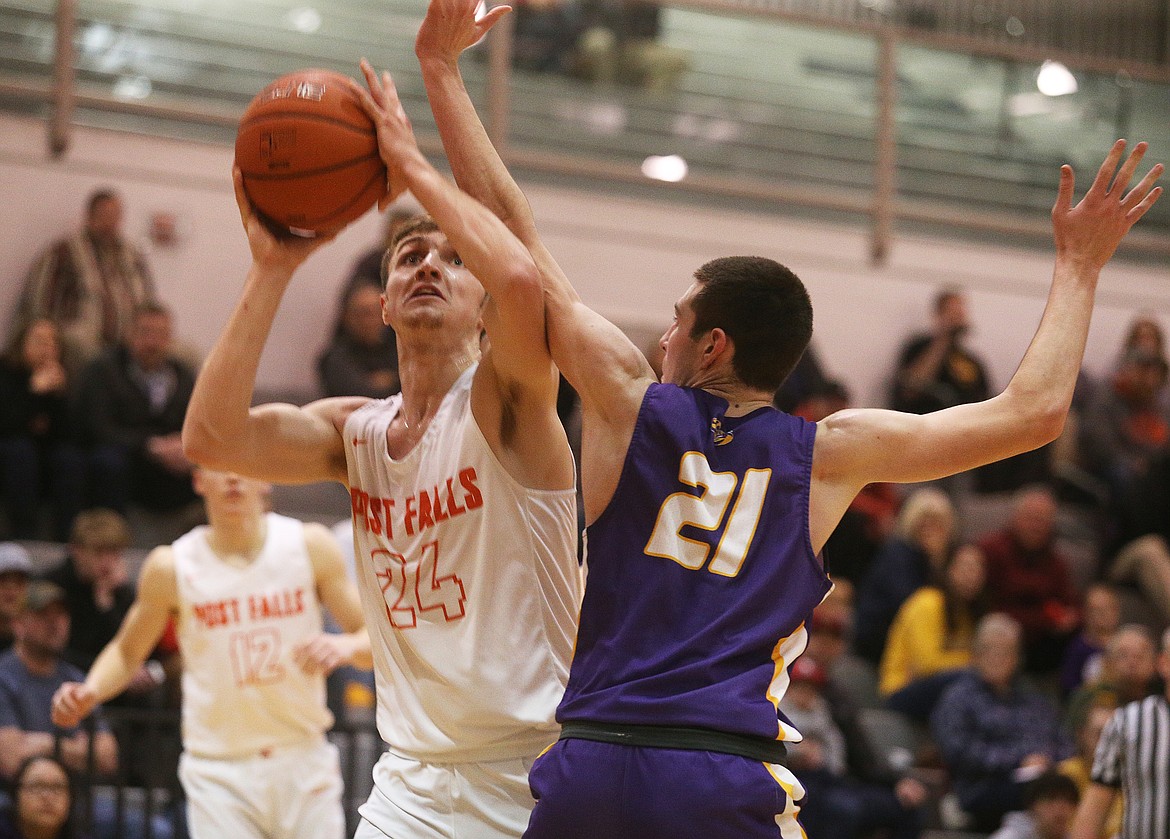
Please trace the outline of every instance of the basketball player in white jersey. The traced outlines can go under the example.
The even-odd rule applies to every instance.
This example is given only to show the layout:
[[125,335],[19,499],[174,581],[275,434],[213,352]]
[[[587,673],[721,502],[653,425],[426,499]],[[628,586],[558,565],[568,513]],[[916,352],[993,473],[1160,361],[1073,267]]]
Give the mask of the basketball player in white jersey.
[[385,400],[335,397],[298,408],[287,404],[250,407],[256,370],[268,332],[294,271],[324,240],[278,241],[260,224],[249,205],[236,172],[237,197],[253,258],[240,301],[202,369],[183,429],[185,451],[195,462],[279,482],[339,481],[350,488],[358,578],[375,660],[378,728],[388,748],[374,771],[375,784],[356,836],[418,839],[519,837],[533,805],[526,778],[531,763],[559,734],[553,715],[567,678],[579,601],[574,464],[555,406],[558,378],[545,342],[541,278],[528,252],[494,215],[461,192],[418,154],[394,166],[391,181],[397,190],[408,189],[432,217],[401,229],[383,261],[383,318],[397,333],[402,393]]
[[[63,684],[53,699],[53,720],[60,726],[74,726],[98,704],[120,693],[160,639],[172,615],[176,621],[182,660],[182,755],[179,774],[187,799],[192,839],[339,839],[345,834],[338,752],[324,735],[334,722],[325,702],[325,674],[343,663],[370,666],[369,638],[362,626],[361,607],[335,540],[327,528],[266,512],[267,484],[228,473],[196,469],[194,480],[211,522],[150,553],[141,572],[137,596],[117,635],[98,657],[83,683]],[[322,603],[348,635],[327,635],[322,632]]]

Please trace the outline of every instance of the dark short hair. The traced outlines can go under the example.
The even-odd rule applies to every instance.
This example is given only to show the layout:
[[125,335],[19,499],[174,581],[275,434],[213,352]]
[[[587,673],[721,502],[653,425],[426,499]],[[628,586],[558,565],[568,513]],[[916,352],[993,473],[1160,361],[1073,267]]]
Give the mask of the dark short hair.
[[1080,794],[1077,786],[1071,778],[1054,770],[1049,770],[1032,781],[1026,786],[1023,795],[1023,803],[1026,808],[1031,808],[1036,802],[1051,800],[1064,800],[1074,805],[1079,804]]
[[117,200],[119,196],[117,192],[111,188],[101,188],[91,193],[87,200],[87,214],[92,215],[100,204],[113,200]]
[[692,301],[695,321],[691,337],[696,338],[714,328],[721,328],[734,343],[733,369],[738,378],[747,386],[772,392],[776,391],[795,366],[811,340],[813,316],[811,302],[804,285],[790,269],[768,258],[736,256],[716,259],[701,266],[693,276],[700,286]]
[[380,270],[380,279],[382,290],[385,290],[388,279],[389,267],[395,253],[401,243],[409,237],[417,235],[435,232],[440,232],[440,228],[431,216],[423,213],[404,220],[400,222],[393,232],[382,260]]
[[935,314],[941,313],[944,308],[951,300],[964,297],[963,291],[957,287],[947,286],[936,293],[933,303],[933,310]]

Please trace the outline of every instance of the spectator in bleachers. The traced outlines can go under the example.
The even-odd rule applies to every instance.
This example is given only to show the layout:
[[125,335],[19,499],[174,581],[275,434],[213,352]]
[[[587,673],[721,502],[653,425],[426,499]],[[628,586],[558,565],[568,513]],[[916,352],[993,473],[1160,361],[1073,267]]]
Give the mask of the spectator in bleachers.
[[1095,755],[1090,786],[1083,796],[1069,839],[1094,839],[1102,834],[1110,810],[1119,793],[1125,795],[1121,837],[1163,837],[1170,821],[1170,761],[1165,759],[1166,734],[1170,727],[1170,630],[1162,635],[1158,669],[1165,684],[1162,692],[1128,704],[1114,712],[1102,733]]
[[865,676],[849,652],[849,628],[852,620],[851,587],[847,582],[836,585],[831,595],[815,609],[810,623],[807,648],[802,658],[817,663],[828,676],[822,693],[834,721],[845,737],[847,774],[852,778],[893,789],[899,799],[907,802],[924,799],[929,791],[912,773],[915,761],[914,744],[909,742],[887,751],[875,742],[862,720],[863,709],[873,704],[867,694],[877,691],[858,687],[857,682],[863,681]]
[[515,67],[536,72],[547,73],[568,74],[572,69],[575,45],[581,32],[580,6],[578,0],[521,0],[514,7],[512,60]]
[[1110,380],[1097,388],[1087,408],[1079,429],[1079,455],[1086,470],[1103,484],[1111,499],[1120,498],[1126,487],[1146,472],[1151,460],[1170,438],[1170,428],[1163,403],[1168,370],[1167,358],[1160,352],[1154,352],[1142,345],[1136,345],[1126,350]]
[[918,589],[899,609],[889,633],[880,665],[880,692],[886,699],[888,707],[922,723],[927,722],[939,697],[946,688],[969,665],[975,626],[986,611],[986,571],[983,553],[976,545],[966,544],[955,549],[947,559],[937,584]]
[[114,635],[134,600],[134,589],[128,580],[129,572],[124,554],[131,542],[131,530],[125,518],[113,510],[97,508],[81,513],[76,519],[69,541],[68,551],[59,564],[44,576],[64,591],[71,620],[71,628],[64,657],[70,663],[83,670],[88,669],[97,654]]
[[32,562],[27,550],[21,545],[11,542],[0,543],[0,654],[10,649],[15,639],[15,623],[22,610],[32,572]]
[[1000,829],[993,833],[990,839],[1067,839],[1069,829],[1076,811],[1080,795],[1076,784],[1066,776],[1050,770],[1029,783],[1023,795],[1024,810],[1007,813]]
[[684,51],[661,42],[662,26],[661,21],[662,7],[656,3],[643,0],[581,0],[581,33],[576,46],[576,71],[588,80],[604,84],[621,83],[661,91],[673,88],[690,63]]
[[1061,668],[1060,687],[1062,697],[1067,698],[1084,683],[1095,681],[1100,675],[1104,651],[1110,638],[1120,625],[1121,615],[1120,599],[1115,588],[1108,583],[1098,582],[1087,587],[1083,600],[1081,629],[1066,646]]
[[147,304],[136,311],[127,341],[102,353],[88,366],[80,383],[78,397],[79,425],[83,440],[91,446],[92,488],[94,506],[110,507],[123,513],[131,501],[152,512],[173,512],[192,505],[196,500],[191,481],[191,465],[182,452],[180,433],[194,384],[195,372],[175,354],[173,343],[173,319],[169,310],[158,304]]
[[1164,446],[1152,459],[1145,473],[1125,490],[1117,510],[1117,540],[1121,547],[1112,561],[1108,573],[1111,580],[1118,583],[1136,583],[1144,597],[1156,608],[1163,623],[1170,623],[1170,446]]
[[[52,695],[61,684],[83,677],[82,672],[62,659],[70,629],[70,621],[64,591],[50,581],[34,581],[29,587],[24,608],[16,623],[16,641],[12,649],[0,656],[0,779],[11,780],[24,760],[33,755],[56,753],[74,772],[86,768],[90,749],[89,735],[79,727],[62,731],[54,727],[50,717]],[[103,774],[113,772],[117,763],[117,746],[108,728],[99,718],[93,745],[97,770]]]
[[380,288],[364,282],[351,284],[342,300],[331,340],[316,362],[321,390],[325,396],[365,396],[373,398],[385,398],[400,391],[395,332],[383,321]]
[[954,681],[941,696],[931,719],[931,730],[962,810],[971,817],[973,830],[988,832],[997,828],[1005,814],[1022,806],[1024,784],[1072,753],[1071,745],[1061,729],[1057,708],[1043,695],[1019,679],[1022,631],[1016,620],[999,612],[985,616],[976,629],[971,668]]
[[[818,354],[810,343],[792,371],[773,396],[773,405],[783,412],[795,414],[803,403],[811,397],[826,393],[826,385],[831,383],[837,387],[844,389],[844,385],[829,378],[822,368]],[[826,416],[833,411],[825,411],[820,414]],[[845,401],[849,401],[846,393]]]
[[[1073,731],[1076,748],[1075,754],[1058,764],[1057,771],[1071,779],[1077,787],[1079,795],[1083,796],[1091,783],[1091,774],[1096,748],[1103,730],[1116,709],[1099,706],[1089,709],[1083,719],[1077,721]],[[1105,821],[1104,828],[1100,834],[1092,839],[1111,839],[1120,835],[1124,801],[1120,794],[1114,801]]]
[[68,768],[53,755],[35,755],[24,761],[16,772],[12,785],[13,794],[11,802],[0,810],[0,839],[83,839],[83,835],[74,827],[73,798],[73,786]]
[[778,708],[801,734],[803,739],[790,747],[787,766],[798,776],[808,795],[801,809],[800,822],[810,836],[832,836],[836,839],[858,839],[883,828],[891,839],[914,839],[921,831],[920,807],[925,799],[926,789],[915,783],[893,786],[862,781],[848,775],[846,738],[834,720],[829,703],[823,693],[827,684],[827,675],[819,663],[809,657],[800,657],[790,668],[790,685]]
[[60,328],[67,365],[76,373],[103,349],[112,348],[128,338],[135,309],[154,298],[154,285],[142,253],[124,238],[122,231],[123,205],[119,194],[103,187],[88,197],[85,224],[82,230],[51,245],[34,263],[23,289],[15,331],[37,319],[48,318]]
[[1025,668],[1032,673],[1049,673],[1058,670],[1068,642],[1080,621],[1079,611],[1080,597],[1072,580],[1067,561],[1055,546],[1056,501],[1051,491],[1045,487],[1033,486],[1018,491],[1014,497],[1010,518],[1005,527],[982,537],[978,543],[986,556],[990,608],[1011,615],[1024,629]]
[[53,518],[53,538],[64,540],[73,518],[83,505],[85,496],[85,469],[83,457],[76,443],[71,419],[69,378],[64,367],[57,327],[48,319],[37,319],[18,331],[0,363],[0,474],[3,482],[0,486],[11,535],[18,539],[36,539],[42,535],[39,522],[41,502],[49,500]]
[[[900,499],[895,485],[886,483],[872,483],[863,488],[853,500],[823,548],[822,554],[825,565],[836,582],[845,579],[855,584],[860,584],[878,550],[892,533]],[[812,422],[818,422],[835,412],[849,407],[851,402],[848,389],[840,381],[824,378],[817,367],[816,381],[810,380],[789,395],[800,400],[791,409],[781,408]],[[773,403],[779,407],[781,389]],[[802,358],[810,358],[811,346]]]
[[1157,641],[1149,628],[1139,624],[1124,624],[1112,635],[1107,643],[1100,675],[1096,681],[1082,685],[1069,699],[1066,718],[1070,730],[1094,707],[1118,708],[1127,703],[1139,700],[1158,691],[1160,687],[1157,678]]
[[964,345],[964,339],[970,330],[966,297],[959,289],[949,288],[938,293],[934,301],[931,331],[913,336],[902,346],[894,375],[890,405],[896,410],[919,414],[924,414],[956,405],[985,400],[990,394],[989,379],[983,361]]
[[890,626],[898,609],[911,594],[934,579],[950,551],[955,536],[955,510],[945,492],[932,488],[922,488],[913,492],[906,500],[896,522],[895,532],[877,552],[857,592],[854,647],[858,654],[875,664],[879,662]]

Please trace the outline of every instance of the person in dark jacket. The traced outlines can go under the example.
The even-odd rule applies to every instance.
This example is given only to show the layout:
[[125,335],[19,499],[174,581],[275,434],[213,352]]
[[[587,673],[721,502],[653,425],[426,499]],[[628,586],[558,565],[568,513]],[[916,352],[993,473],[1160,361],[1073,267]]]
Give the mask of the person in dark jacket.
[[137,309],[128,342],[104,352],[90,364],[81,380],[78,397],[78,418],[83,440],[91,446],[92,506],[108,507],[123,512],[131,501],[151,511],[168,512],[184,508],[197,500],[191,482],[191,465],[183,454],[180,433],[194,384],[195,372],[173,352],[173,318],[168,308],[153,302]]
[[53,538],[65,540],[73,518],[83,506],[85,491],[84,459],[74,437],[70,414],[70,382],[63,360],[58,328],[48,319],[37,319],[18,331],[0,364],[0,486],[11,537],[18,539],[42,538],[39,520],[41,503],[47,499],[53,516]]

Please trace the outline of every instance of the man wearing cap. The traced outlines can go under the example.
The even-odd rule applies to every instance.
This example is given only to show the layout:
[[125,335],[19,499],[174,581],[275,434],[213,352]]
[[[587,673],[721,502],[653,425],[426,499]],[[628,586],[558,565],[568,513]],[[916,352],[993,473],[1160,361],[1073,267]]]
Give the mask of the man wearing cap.
[[[50,718],[52,696],[60,685],[83,678],[81,671],[61,659],[71,627],[64,591],[54,583],[38,580],[29,583],[23,609],[14,624],[15,640],[12,649],[0,655],[0,779],[10,780],[22,762],[32,755],[54,753],[56,736],[60,739],[59,756],[70,769],[81,770],[87,766],[90,736],[79,728],[56,730]],[[112,772],[118,763],[116,742],[105,724],[98,718],[93,746],[96,769],[101,774]]]
[[0,543],[0,652],[8,651],[14,641],[14,624],[23,607],[32,570],[31,560],[28,553],[21,545],[11,542]]

